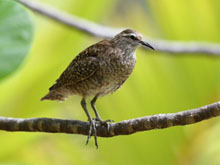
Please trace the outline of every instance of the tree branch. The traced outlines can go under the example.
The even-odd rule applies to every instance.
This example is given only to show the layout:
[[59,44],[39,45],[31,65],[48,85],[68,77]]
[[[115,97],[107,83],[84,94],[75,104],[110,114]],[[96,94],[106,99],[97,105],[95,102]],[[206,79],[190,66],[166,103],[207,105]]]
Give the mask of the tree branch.
[[[107,127],[103,125],[97,124],[97,136],[104,137],[111,137],[121,135],[127,135],[142,131],[146,131],[156,129],[161,129],[170,127],[175,126],[180,126],[187,125],[199,122],[208,119],[218,116],[220,116],[220,101],[215,103],[198,108],[190,110],[175,113],[165,114],[161,114],[143,117],[134,119],[126,120],[116,123],[109,123],[109,132]],[[52,118],[34,118],[26,119],[12,118],[0,117],[0,130],[11,131],[15,131],[38,132],[63,133],[75,134],[88,135],[89,131],[89,122],[87,122],[76,120],[50,119]]]
[[[40,14],[50,18],[54,20],[63,24],[81,31],[91,35],[93,36],[105,38],[111,38],[116,34],[122,30],[123,29],[118,29],[100,25],[92,22],[73,15],[68,14],[51,7],[47,5],[43,5],[33,1],[27,0],[16,0],[27,7],[32,10]],[[178,55],[184,54],[187,53],[197,53],[215,56],[219,56],[220,52],[220,44],[209,43],[205,42],[197,42],[193,41],[187,42],[172,41],[155,39],[145,36],[144,38],[157,50],[162,52],[169,53],[178,53]]]

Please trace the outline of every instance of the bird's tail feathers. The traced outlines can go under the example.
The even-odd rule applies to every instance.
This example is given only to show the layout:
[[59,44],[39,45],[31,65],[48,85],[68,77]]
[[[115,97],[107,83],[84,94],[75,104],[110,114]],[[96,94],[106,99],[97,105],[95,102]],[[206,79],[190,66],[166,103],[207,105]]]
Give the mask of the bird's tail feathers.
[[58,93],[54,91],[50,91],[48,94],[41,98],[41,101],[46,100],[51,100],[64,101],[65,100],[65,96],[61,94],[58,94]]

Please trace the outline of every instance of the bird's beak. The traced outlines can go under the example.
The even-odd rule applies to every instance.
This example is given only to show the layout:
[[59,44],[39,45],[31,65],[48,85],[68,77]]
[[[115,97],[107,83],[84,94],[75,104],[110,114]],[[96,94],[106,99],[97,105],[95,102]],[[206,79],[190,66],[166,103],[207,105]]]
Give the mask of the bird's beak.
[[150,44],[142,40],[141,39],[140,43],[145,46],[151,48],[153,50],[155,50]]

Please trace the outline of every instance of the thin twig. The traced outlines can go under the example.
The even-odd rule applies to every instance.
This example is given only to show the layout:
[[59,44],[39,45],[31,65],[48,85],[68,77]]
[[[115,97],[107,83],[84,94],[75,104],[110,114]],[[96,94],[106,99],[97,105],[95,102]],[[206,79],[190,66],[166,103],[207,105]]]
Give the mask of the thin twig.
[[[187,125],[199,122],[208,119],[218,116],[220,116],[220,102],[215,103],[198,108],[175,113],[165,114],[160,114],[122,121],[117,123],[109,123],[109,132],[105,125],[97,125],[97,136],[104,137],[111,137],[121,135],[127,135],[142,131],[146,131],[156,129],[161,129],[170,127],[175,126],[180,126]],[[15,131],[38,132],[63,133],[75,134],[88,135],[89,131],[89,122],[80,121],[78,120],[69,120],[46,118],[34,118],[26,119],[12,118],[0,117],[0,130],[11,131]]]
[[[51,7],[52,6],[44,5],[40,4],[31,0],[16,0],[21,3],[30,9],[40,14],[48,17],[54,20],[63,24],[81,31],[91,35],[94,36],[104,38],[111,38],[116,34],[122,30],[122,28],[118,29],[100,25],[95,23],[76,16],[68,14]],[[220,44],[209,43],[205,42],[200,42],[192,41],[188,42],[172,41],[155,39],[145,36],[144,38],[158,51],[164,52],[167,53],[178,53],[178,55],[180,55],[188,53],[197,53],[209,55],[216,56],[220,55]]]

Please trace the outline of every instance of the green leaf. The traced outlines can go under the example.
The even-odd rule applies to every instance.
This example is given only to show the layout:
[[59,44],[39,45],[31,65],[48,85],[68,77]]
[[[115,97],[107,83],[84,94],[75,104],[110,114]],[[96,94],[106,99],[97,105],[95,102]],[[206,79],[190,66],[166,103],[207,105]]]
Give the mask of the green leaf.
[[30,48],[32,37],[33,31],[32,22],[28,14],[25,10],[24,7],[14,1],[6,0],[0,0],[0,79],[1,79],[7,76],[13,72],[21,63],[27,54]]

